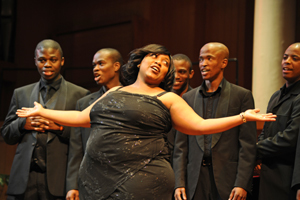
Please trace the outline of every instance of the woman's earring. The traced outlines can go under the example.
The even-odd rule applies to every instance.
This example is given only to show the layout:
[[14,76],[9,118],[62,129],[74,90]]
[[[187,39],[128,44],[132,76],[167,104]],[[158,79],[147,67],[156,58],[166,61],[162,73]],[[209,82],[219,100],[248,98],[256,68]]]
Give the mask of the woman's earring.
[[136,66],[138,67],[139,68],[140,68],[140,64]]

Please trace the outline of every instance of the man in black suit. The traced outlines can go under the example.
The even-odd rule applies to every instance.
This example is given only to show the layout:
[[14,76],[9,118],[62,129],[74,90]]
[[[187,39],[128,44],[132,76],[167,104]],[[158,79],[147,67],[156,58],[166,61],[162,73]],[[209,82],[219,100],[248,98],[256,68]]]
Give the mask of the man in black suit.
[[[192,88],[189,84],[194,74],[194,72],[191,60],[190,61],[189,57],[184,54],[176,54],[172,56],[173,63],[175,68],[175,78],[174,83],[171,91],[182,97],[183,94],[191,90]],[[167,137],[168,137],[168,141],[170,152],[171,159],[170,157],[171,166],[172,164],[173,166],[172,155],[173,157],[174,142],[175,138],[176,130],[175,128],[172,128],[168,134]]]
[[[175,145],[173,159],[173,166],[175,174],[175,199],[179,200],[183,199],[206,200],[246,199],[247,193],[251,190],[253,169],[255,164],[256,124],[253,122],[248,122],[224,132],[211,135],[193,136],[188,136],[177,131],[175,141]],[[229,51],[224,44],[213,42],[205,45],[201,48],[199,58],[199,67],[204,81],[202,85],[184,94],[183,97],[192,108],[203,118],[216,118],[230,116],[238,114],[248,109],[254,108],[254,100],[250,91],[230,83],[223,78],[224,70],[228,63]]]
[[[293,176],[295,157],[295,152],[300,124],[300,47],[300,43],[294,43],[287,48],[283,56],[281,67],[283,77],[287,82],[277,91],[272,95],[268,104],[267,112],[272,112],[278,116],[275,122],[266,122],[257,144],[258,157],[262,159],[260,178],[259,199],[264,200],[270,199],[275,200],[279,200],[296,199],[296,192],[300,179],[297,178],[297,173],[300,168],[296,168]],[[295,167],[299,166],[297,161]],[[291,188],[293,186],[295,190]]]
[[[93,62],[92,63],[93,67],[94,79],[98,85],[102,86],[99,91],[96,92],[84,97],[77,102],[76,109],[82,111],[100,97],[108,90],[113,87],[120,85],[119,74],[120,68],[123,62],[121,54],[116,49],[108,48],[104,48],[97,51],[93,58]],[[83,158],[85,152],[87,140],[89,139],[90,128],[75,128],[71,133],[69,149],[68,163],[67,174],[67,180],[66,180],[68,192],[66,198],[68,200],[76,200],[79,198],[78,183],[78,176],[80,164]]]
[[62,50],[60,46],[56,41],[50,40],[42,40],[36,47],[34,60],[41,77],[40,81],[20,88],[15,89],[11,102],[7,116],[1,129],[1,133],[6,143],[11,145],[18,144],[11,170],[7,194],[9,200],[14,199],[28,200],[49,199],[65,199],[66,190],[65,189],[65,181],[69,139],[71,128],[62,126],[42,117],[38,117],[20,118],[15,114],[17,110],[23,107],[32,107],[35,101],[40,103],[47,108],[58,110],[70,110],[75,109],[77,100],[90,93],[88,90],[73,84],[65,80],[60,73],[61,69],[64,64],[64,59]]

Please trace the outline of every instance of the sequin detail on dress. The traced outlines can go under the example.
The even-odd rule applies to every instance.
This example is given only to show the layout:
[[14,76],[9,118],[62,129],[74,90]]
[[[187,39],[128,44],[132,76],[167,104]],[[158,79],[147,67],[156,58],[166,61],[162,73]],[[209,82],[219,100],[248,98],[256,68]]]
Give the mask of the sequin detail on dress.
[[79,182],[80,199],[108,199],[158,199],[171,198],[174,185],[174,175],[171,167],[164,157],[168,152],[166,140],[166,135],[171,127],[171,119],[169,111],[160,100],[155,97],[144,95],[130,93],[122,91],[114,91],[109,93],[101,100],[96,103],[92,109],[90,114],[92,129],[87,146],[86,154],[80,167]]

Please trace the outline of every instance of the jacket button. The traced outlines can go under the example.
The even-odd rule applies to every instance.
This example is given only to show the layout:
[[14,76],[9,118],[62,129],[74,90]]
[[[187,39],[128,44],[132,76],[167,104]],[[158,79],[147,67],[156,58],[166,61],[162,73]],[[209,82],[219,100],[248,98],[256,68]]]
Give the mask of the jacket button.
[[32,143],[32,146],[36,145],[34,144],[36,143]]

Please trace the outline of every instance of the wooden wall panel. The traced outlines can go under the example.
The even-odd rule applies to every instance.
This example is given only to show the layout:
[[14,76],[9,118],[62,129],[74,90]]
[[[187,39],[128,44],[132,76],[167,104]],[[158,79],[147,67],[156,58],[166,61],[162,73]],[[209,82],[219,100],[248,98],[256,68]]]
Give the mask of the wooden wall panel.
[[62,47],[64,52],[65,59],[64,76],[68,81],[76,83],[92,91],[95,91],[99,89],[99,85],[98,87],[93,79],[92,70],[92,60],[94,55],[99,49],[104,48],[114,48],[118,50],[123,57],[124,61],[128,61],[128,54],[133,48],[133,20],[127,20],[116,23],[108,24],[102,26],[100,25],[86,29],[78,30],[64,33],[60,33],[55,37]]
[[[45,38],[55,38],[62,44],[66,60],[66,69],[77,65],[81,67],[90,65],[90,60],[97,49],[101,48],[104,39],[105,45],[125,49],[120,53],[127,55],[132,49],[152,43],[164,44],[173,54],[183,53],[189,56],[193,62],[197,62],[200,48],[206,43],[212,41],[218,41],[228,45],[232,57],[236,57],[239,61],[239,84],[251,90],[252,50],[252,39],[254,4],[254,0],[191,0],[187,1],[179,0],[145,0],[141,1],[135,0],[120,1],[122,0],[101,1],[93,0],[83,3],[79,0],[69,1],[54,0],[50,9],[44,9],[42,13],[39,8],[48,7],[48,3],[33,1],[37,3],[30,6],[23,2],[18,2],[18,13],[16,59],[17,66],[24,67],[33,67],[32,52],[37,42]],[[235,82],[235,63],[231,63],[224,73],[230,82]],[[194,66],[196,73],[192,83],[194,87],[198,86],[202,81],[197,64]],[[79,79],[71,77],[74,82],[88,87],[88,83],[84,82]],[[77,69],[67,72],[68,76],[74,76],[69,73],[78,73]],[[125,38],[118,45],[116,38]],[[60,14],[51,15],[54,8]],[[24,47],[30,47],[30,51],[24,53]],[[88,76],[88,70],[83,70],[84,75]],[[121,25],[114,26],[118,23],[125,23]],[[126,20],[131,24],[126,25]],[[17,77],[22,80],[22,75]],[[119,29],[123,31],[112,31]],[[25,28],[29,25],[29,29]]]
[[[239,85],[251,90],[252,53],[253,27],[254,1],[238,0],[225,1],[219,0],[206,0],[204,1],[199,1],[195,4],[199,9],[199,15],[196,16],[195,25],[197,34],[194,40],[197,45],[197,55],[198,57],[200,48],[205,44],[209,42],[220,42],[225,44],[229,48],[230,54],[230,58],[237,58],[239,67],[238,69]],[[229,62],[224,74],[225,78],[232,83],[236,83],[236,62]],[[202,79],[198,68],[196,68],[195,75],[194,77],[201,77],[192,80],[194,85],[199,85],[202,81]]]

